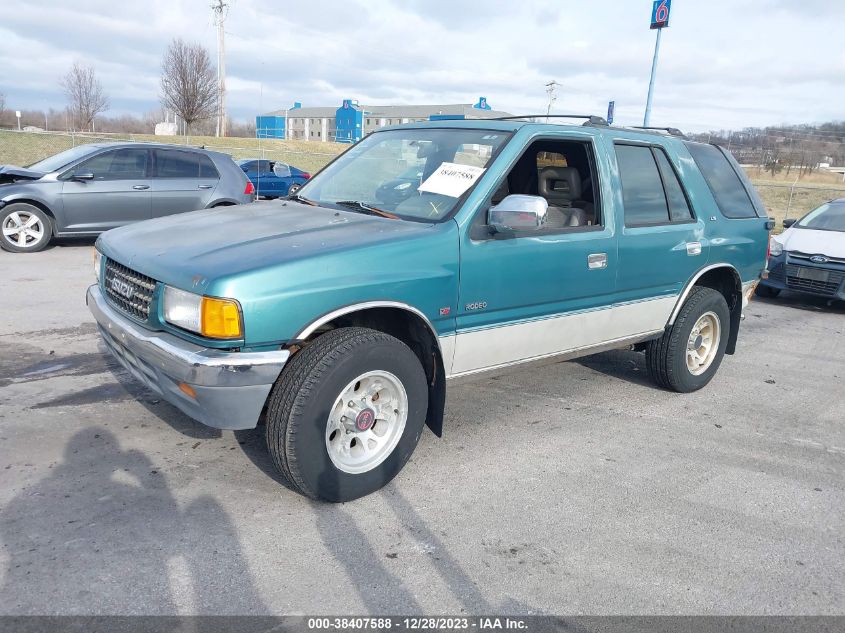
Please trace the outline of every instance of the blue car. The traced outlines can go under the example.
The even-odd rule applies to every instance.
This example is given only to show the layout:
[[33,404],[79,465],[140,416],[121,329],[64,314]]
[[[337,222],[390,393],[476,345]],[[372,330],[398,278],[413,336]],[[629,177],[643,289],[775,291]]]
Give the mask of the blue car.
[[311,174],[285,163],[266,159],[245,159],[237,162],[254,186],[258,196],[270,199],[292,195],[310,178]]

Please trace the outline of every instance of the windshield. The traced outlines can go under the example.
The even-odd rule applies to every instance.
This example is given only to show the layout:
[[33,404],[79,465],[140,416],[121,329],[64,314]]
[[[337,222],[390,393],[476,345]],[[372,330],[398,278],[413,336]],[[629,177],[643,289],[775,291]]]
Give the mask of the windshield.
[[827,203],[816,209],[808,214],[794,225],[799,228],[845,232],[845,203],[841,202],[835,203]]
[[298,192],[298,196],[325,206],[356,210],[418,221],[437,222],[448,217],[462,197],[478,180],[511,134],[487,130],[419,128],[390,130],[371,134],[350,149],[311,180]]
[[44,159],[29,166],[28,169],[39,172],[46,173],[57,171],[77,160],[99,149],[99,147],[88,145],[80,145]]

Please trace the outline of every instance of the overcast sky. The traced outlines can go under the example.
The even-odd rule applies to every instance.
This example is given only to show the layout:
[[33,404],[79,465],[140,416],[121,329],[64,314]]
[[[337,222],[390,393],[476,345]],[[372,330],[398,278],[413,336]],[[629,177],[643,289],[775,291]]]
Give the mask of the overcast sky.
[[[231,117],[242,120],[301,101],[305,105],[336,105],[345,97],[369,104],[472,103],[483,94],[493,108],[518,113],[546,111],[544,84],[554,79],[562,84],[552,111],[605,114],[608,100],[616,100],[618,124],[641,124],[656,33],[648,28],[652,0],[343,0],[231,0],[226,27],[228,105]],[[845,119],[845,0],[673,0],[671,26],[663,32],[652,122],[694,131],[787,123],[819,122]],[[147,112],[158,108],[160,61],[168,42],[175,37],[203,43],[216,56],[216,35],[208,0],[4,0],[0,26],[0,87],[9,109],[61,109],[65,104],[57,81],[75,60],[94,66],[112,101],[111,114]]]

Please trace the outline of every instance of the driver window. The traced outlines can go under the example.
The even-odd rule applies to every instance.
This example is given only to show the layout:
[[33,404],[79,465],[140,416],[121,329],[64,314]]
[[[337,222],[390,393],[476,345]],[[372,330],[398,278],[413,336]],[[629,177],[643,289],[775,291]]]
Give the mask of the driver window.
[[[531,144],[510,171],[501,181],[491,197],[489,206],[498,204],[508,195],[523,194],[543,197],[549,205],[544,229],[555,232],[603,225],[594,177],[595,169],[591,144],[582,142],[543,140]],[[486,222],[486,209],[482,221]]]
[[126,148],[106,152],[97,155],[75,167],[73,171],[78,174],[93,173],[95,181],[116,180],[134,180],[145,179],[147,175],[148,150],[138,148]]

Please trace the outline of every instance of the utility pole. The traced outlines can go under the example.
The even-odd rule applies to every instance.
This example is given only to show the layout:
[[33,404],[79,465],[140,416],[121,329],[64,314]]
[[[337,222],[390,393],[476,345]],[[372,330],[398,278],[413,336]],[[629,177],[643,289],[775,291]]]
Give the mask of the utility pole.
[[217,64],[218,86],[218,108],[216,130],[216,137],[226,136],[227,130],[225,99],[225,57],[224,24],[228,11],[228,4],[221,0],[217,0],[210,6],[214,12],[214,19],[217,30]]
[[546,86],[546,92],[548,95],[548,101],[546,117],[546,123],[548,123],[548,119],[552,105],[556,101],[556,97],[555,92],[557,86],[562,85],[558,82],[554,80],[544,85]]

